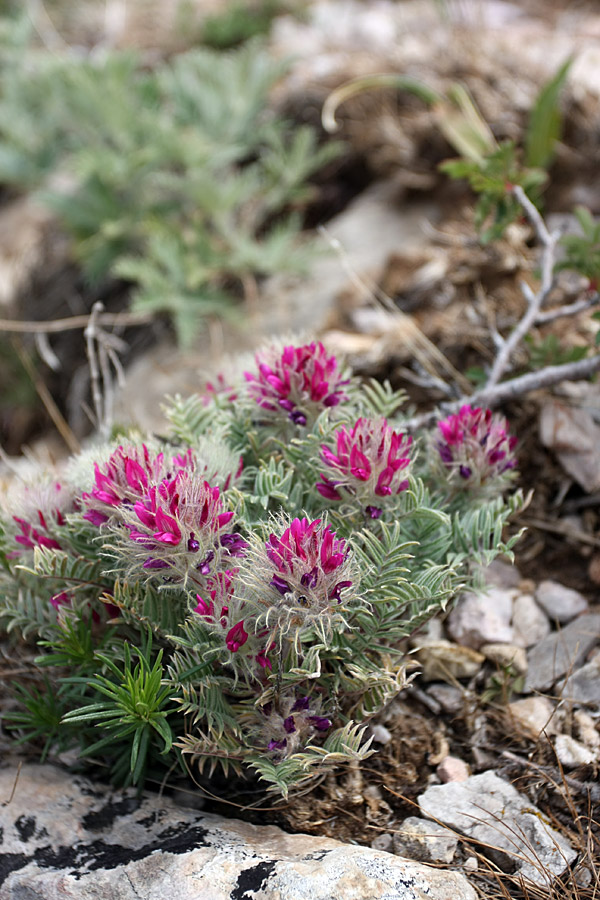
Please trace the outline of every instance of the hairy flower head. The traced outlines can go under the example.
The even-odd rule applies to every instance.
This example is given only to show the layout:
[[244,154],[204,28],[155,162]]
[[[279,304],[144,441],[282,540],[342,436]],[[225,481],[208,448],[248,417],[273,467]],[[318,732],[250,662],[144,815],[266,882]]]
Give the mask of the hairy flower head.
[[131,549],[146,570],[169,569],[168,576],[176,581],[189,579],[203,586],[206,577],[218,570],[221,558],[242,557],[247,543],[229,527],[235,513],[225,508],[220,489],[197,476],[193,471],[182,469],[172,478],[165,478],[157,485],[152,485],[145,496],[124,512],[124,523],[137,550]]
[[[42,481],[41,483],[24,485],[19,484],[9,492],[4,505],[11,515],[13,525],[15,542],[21,550],[32,550],[37,546],[49,549],[61,549],[60,528],[66,524],[65,514],[74,510],[74,497],[70,489],[57,481]],[[16,555],[20,552],[15,550]]]
[[285,346],[282,351],[274,346],[256,354],[257,373],[244,372],[250,395],[262,409],[274,417],[286,417],[296,425],[303,426],[310,420],[314,420],[324,409],[336,406],[346,398],[343,388],[349,382],[343,376],[335,356],[329,356],[321,342],[314,342],[301,346]]
[[499,483],[510,478],[517,463],[513,452],[518,439],[509,434],[506,419],[500,415],[493,415],[491,410],[464,405],[457,414],[451,415],[439,423],[437,431],[433,439],[433,451],[438,470],[443,472],[446,479],[455,486],[467,488],[498,487]]
[[359,418],[352,428],[342,426],[334,432],[335,448],[326,445],[322,445],[321,456],[327,471],[321,474],[323,481],[316,485],[317,489],[326,499],[337,501],[342,499],[344,493],[359,500],[370,518],[378,518],[381,513],[381,505],[387,497],[397,495],[408,487],[407,470],[411,460],[409,454],[412,438],[393,430],[384,418],[378,419]]
[[222,449],[205,440],[198,443],[198,452],[188,448],[171,457],[162,452],[151,452],[145,444],[138,446],[119,446],[104,464],[94,463],[94,484],[91,491],[82,494],[82,502],[85,508],[84,518],[97,526],[120,520],[124,509],[146,499],[152,489],[167,481],[173,481],[183,472],[193,472],[199,477],[219,485],[226,490],[241,473],[241,461],[226,448]]
[[335,627],[344,628],[350,603],[355,601],[359,578],[357,568],[345,541],[338,538],[333,530],[319,519],[313,521],[296,518],[279,533],[271,533],[264,546],[252,544],[242,573],[246,586],[247,603],[258,630],[265,628],[280,645],[283,640],[291,641],[297,646],[303,635],[314,630],[324,642],[329,641]]

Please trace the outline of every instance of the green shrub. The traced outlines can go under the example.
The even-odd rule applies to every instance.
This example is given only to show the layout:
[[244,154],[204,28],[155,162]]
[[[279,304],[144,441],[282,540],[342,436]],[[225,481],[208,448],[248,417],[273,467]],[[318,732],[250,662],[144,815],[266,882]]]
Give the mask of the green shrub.
[[466,405],[425,434],[406,435],[400,410],[404,396],[376,383],[363,384],[348,375],[319,343],[301,346],[272,346],[257,354],[254,367],[239,380],[222,377],[206,397],[176,398],[170,406],[171,435],[145,444],[135,439],[93,449],[73,460],[62,483],[26,487],[10,498],[0,525],[0,622],[7,631],[39,641],[46,680],[35,692],[19,691],[21,706],[7,722],[22,740],[33,739],[47,752],[73,747],[110,767],[115,781],[141,783],[146,776],[179,762],[231,772],[255,771],[274,791],[284,795],[327,770],[372,753],[366,725],[406,684],[406,639],[474,579],[473,568],[514,545],[502,534],[508,518],[522,503],[520,492],[501,498],[515,472],[514,440],[501,416]]

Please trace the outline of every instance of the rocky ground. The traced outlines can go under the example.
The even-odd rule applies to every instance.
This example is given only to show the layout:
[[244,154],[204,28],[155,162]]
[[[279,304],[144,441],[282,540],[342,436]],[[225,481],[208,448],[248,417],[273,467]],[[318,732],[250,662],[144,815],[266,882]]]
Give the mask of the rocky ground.
[[[522,485],[535,494],[514,528],[525,527],[514,566],[497,562],[485,575],[487,593],[462,596],[444,620],[437,620],[407,645],[416,675],[408,689],[370,726],[378,752],[364,766],[329,778],[307,795],[273,809],[247,786],[191,785],[167,796],[116,794],[57,768],[37,768],[11,757],[1,771],[0,897],[162,897],[167,889],[189,898],[407,898],[595,898],[599,893],[600,644],[599,386],[586,381],[519,397],[505,408],[518,437]],[[331,249],[302,281],[276,278],[259,286],[259,297],[239,327],[214,325],[185,358],[169,341],[162,322],[127,336],[133,350],[117,416],[160,432],[159,400],[167,393],[197,391],[205,371],[227,366],[227,353],[253,349],[265,334],[315,331],[359,371],[405,386],[416,409],[429,408],[443,397],[422,372],[444,376],[493,359],[490,323],[505,333],[523,312],[522,279],[534,279],[539,256],[531,230],[521,222],[499,243],[481,249],[474,238],[469,195],[444,181],[435,167],[449,153],[432,114],[402,96],[383,93],[351,101],[340,110],[341,134],[349,147],[343,161],[322,176],[312,224],[324,222],[323,243]],[[573,203],[584,203],[598,216],[597,127],[600,90],[600,18],[594,5],[490,2],[316,2],[301,22],[286,16],[275,23],[272,52],[298,57],[276,100],[301,121],[317,121],[327,93],[349,77],[386,69],[426,79],[440,89],[451,80],[464,80],[498,138],[518,134],[535,93],[568,54],[576,54],[568,85],[565,132],[546,197],[549,223],[569,222]],[[4,309],[20,308],[23,318],[55,317],[86,308],[95,297],[85,295],[53,222],[27,199],[8,202],[1,223]],[[57,349],[67,368],[50,382],[71,399],[62,408],[76,441],[82,440],[75,402],[85,360],[71,333]],[[592,344],[597,326],[586,312],[535,332],[574,345]],[[58,464],[65,448],[46,425],[37,455]],[[22,651],[5,645],[0,673],[6,683],[22,669]],[[150,15],[141,30],[121,25],[120,39],[152,47]],[[36,428],[15,413],[11,421],[13,448]],[[566,279],[558,285],[554,303],[569,303],[581,287]],[[121,288],[104,300],[123,306]],[[197,810],[181,809],[186,796]],[[528,363],[524,349],[516,367]]]

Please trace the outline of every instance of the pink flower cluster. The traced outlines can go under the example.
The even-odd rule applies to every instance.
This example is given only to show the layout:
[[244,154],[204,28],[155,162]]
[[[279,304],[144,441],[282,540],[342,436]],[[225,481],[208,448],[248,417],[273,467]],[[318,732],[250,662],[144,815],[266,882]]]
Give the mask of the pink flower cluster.
[[438,434],[434,440],[434,445],[448,477],[468,487],[477,486],[492,482],[505,475],[515,468],[517,463],[513,452],[517,442],[517,438],[509,434],[506,419],[500,415],[493,415],[490,409],[475,408],[465,404],[457,413],[438,423]]
[[144,443],[141,447],[132,446],[118,447],[102,467],[98,463],[94,463],[95,483],[91,492],[82,494],[82,500],[87,509],[83,517],[94,525],[99,526],[109,521],[121,507],[133,505],[138,499],[146,494],[151,484],[159,483],[168,476],[173,467],[178,471],[195,468],[195,462],[191,449],[167,462],[162,452],[152,455]]
[[255,355],[258,374],[244,372],[250,395],[262,409],[272,414],[285,413],[294,424],[304,426],[310,419],[314,420],[324,409],[336,406],[347,397],[342,389],[348,382],[342,375],[335,356],[329,356],[321,342],[314,342],[300,347],[286,346],[281,352],[276,347]]
[[300,519],[295,518],[279,538],[272,532],[266,545],[267,557],[275,568],[270,584],[281,596],[292,595],[299,607],[308,610],[330,605],[332,601],[341,604],[341,590],[352,586],[352,581],[343,577],[347,555],[345,541],[338,539],[329,526],[322,526],[320,518],[311,522],[306,518]]
[[413,438],[392,430],[385,419],[372,419],[360,418],[351,429],[343,425],[334,432],[335,450],[326,445],[322,446],[321,453],[322,459],[327,468],[327,473],[321,473],[322,482],[317,483],[316,488],[327,500],[338,501],[344,499],[340,489],[348,495],[359,498],[364,504],[366,513],[372,518],[378,518],[382,514],[381,499],[401,493],[408,487],[407,469],[411,461],[409,454]]
[[[262,669],[272,669],[272,663],[268,655],[276,646],[272,641],[265,649],[263,640],[267,633],[265,630],[257,635],[247,631],[244,618],[232,624],[232,600],[235,584],[235,578],[239,570],[236,568],[219,572],[207,579],[207,593],[210,599],[204,599],[200,594],[196,594],[197,604],[194,611],[212,625],[218,623],[221,629],[225,631],[225,643],[228,650],[235,654],[250,641],[250,654]],[[263,646],[254,646],[262,640]]]
[[216,567],[221,556],[238,557],[244,554],[247,544],[237,533],[225,530],[235,514],[224,509],[220,488],[210,485],[197,470],[196,461],[191,451],[173,457],[168,466],[162,453],[153,456],[146,447],[117,448],[104,466],[95,465],[95,485],[90,493],[81,496],[87,510],[83,517],[98,526],[108,523],[123,525],[127,529],[129,538],[139,546],[144,557],[142,565],[147,570],[169,568],[184,579],[190,578],[198,582]]
[[37,546],[52,549],[60,549],[60,544],[55,535],[54,526],[63,526],[65,522],[64,512],[73,508],[72,496],[57,482],[52,485],[38,490],[27,490],[22,499],[25,508],[23,516],[13,515],[13,520],[18,527],[18,531],[15,535],[15,542],[24,548],[32,550]]

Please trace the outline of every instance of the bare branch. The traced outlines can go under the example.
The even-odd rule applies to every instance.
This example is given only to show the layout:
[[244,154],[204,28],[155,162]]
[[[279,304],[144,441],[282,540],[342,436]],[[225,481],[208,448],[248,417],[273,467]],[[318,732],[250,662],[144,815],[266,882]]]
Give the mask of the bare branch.
[[485,386],[490,389],[497,385],[509,367],[511,355],[534,324],[538,321],[541,308],[552,287],[556,244],[559,234],[549,232],[544,221],[536,207],[527,196],[521,187],[517,185],[512,190],[535,229],[537,238],[542,245],[541,280],[539,290],[535,293],[527,283],[521,283],[521,289],[527,301],[527,310],[500,348]]
[[[23,321],[7,319],[0,319],[0,332],[21,333],[54,333],[87,328],[92,316],[76,316],[67,318],[47,321]],[[156,319],[156,314],[152,312],[145,313],[103,313],[97,316],[95,321],[98,326],[132,326],[146,324]]]
[[68,447],[70,452],[74,454],[80,452],[81,447],[76,437],[66,421],[43,380],[36,371],[19,338],[13,338],[14,346],[21,362],[32,382],[42,402],[58,431]]
[[469,402],[492,407],[534,390],[549,387],[563,381],[572,381],[586,378],[600,370],[600,353],[591,357],[575,362],[546,367],[537,371],[529,373],[491,387],[487,385],[469,398]]
[[572,316],[600,304],[600,294],[594,293],[591,297],[583,298],[568,305],[558,307],[539,314],[535,323],[536,325],[547,324],[554,321],[558,318]]
[[103,307],[101,303],[95,303],[85,331],[86,347],[89,366],[95,426],[104,440],[108,439],[112,425],[115,391],[111,365],[116,374],[118,384],[122,385],[124,379],[122,367],[116,353],[121,352],[128,346],[120,338],[103,330],[99,324]]
[[469,396],[464,396],[452,403],[442,403],[439,408],[413,418],[404,423],[406,428],[411,431],[429,425],[441,416],[454,414],[467,402],[473,406],[482,406],[494,408],[503,403],[540,388],[546,388],[564,381],[572,381],[584,379],[600,370],[600,353],[580,361],[547,367],[490,387],[486,385],[483,389]]

